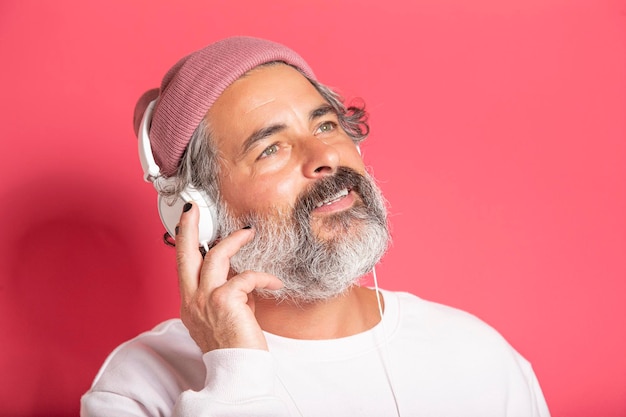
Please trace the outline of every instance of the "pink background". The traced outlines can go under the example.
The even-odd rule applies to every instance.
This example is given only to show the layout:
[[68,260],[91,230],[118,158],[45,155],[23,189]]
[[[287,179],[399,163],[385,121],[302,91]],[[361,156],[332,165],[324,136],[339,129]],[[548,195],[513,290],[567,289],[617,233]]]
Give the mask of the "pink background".
[[161,243],[162,228],[156,215],[153,189],[142,181],[131,124],[134,101],[144,90],[157,85],[165,71],[184,54],[225,36],[240,34],[268,37],[291,46],[308,60],[322,81],[339,89],[347,98],[363,97],[371,113],[372,134],[362,151],[390,202],[394,245],[377,270],[382,287],[407,291],[472,312],[497,328],[534,366],[554,416],[626,416],[626,3],[622,0],[502,0],[272,1],[118,1],[107,2],[7,0],[0,3],[0,122],[2,139],[0,197],[3,222],[0,250],[0,416],[77,416],[79,395],[86,390],[106,355],[119,343],[177,313],[178,301],[173,251]]

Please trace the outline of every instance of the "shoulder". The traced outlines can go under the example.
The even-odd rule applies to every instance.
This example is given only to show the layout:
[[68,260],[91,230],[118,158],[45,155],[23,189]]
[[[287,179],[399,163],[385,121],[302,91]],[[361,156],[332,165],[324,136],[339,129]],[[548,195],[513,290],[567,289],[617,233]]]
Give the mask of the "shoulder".
[[397,308],[396,322],[389,337],[390,362],[396,362],[396,375],[409,382],[412,389],[417,386],[430,397],[487,410],[480,415],[549,415],[541,391],[531,366],[504,338],[498,331],[474,315],[456,308],[425,300],[407,293],[385,293],[385,299]]
[[403,322],[408,321],[420,327],[431,331],[456,329],[471,332],[484,332],[490,334],[497,333],[494,329],[482,320],[470,313],[457,308],[431,301],[425,300],[415,295],[404,292],[385,292],[386,297],[393,297],[397,300],[398,320]]
[[512,359],[517,363],[526,361],[517,353],[497,330],[471,313],[452,307],[420,298],[412,294],[401,292],[385,293],[386,297],[397,300],[397,308],[396,327],[399,336],[414,340],[419,340],[422,346],[431,346],[435,349],[457,350],[464,355],[473,355],[491,357],[491,361],[497,357]]
[[[157,395],[176,395],[182,390],[195,386],[201,387],[204,381],[204,367],[202,361],[202,353],[189,335],[187,330],[179,319],[173,319],[161,323],[151,330],[143,333],[117,347],[107,358],[93,382],[92,390],[116,392],[122,395],[139,396],[143,393],[133,392],[138,390],[153,389],[161,392]],[[161,381],[163,385],[155,386],[153,381]],[[151,380],[151,384],[144,383]]]

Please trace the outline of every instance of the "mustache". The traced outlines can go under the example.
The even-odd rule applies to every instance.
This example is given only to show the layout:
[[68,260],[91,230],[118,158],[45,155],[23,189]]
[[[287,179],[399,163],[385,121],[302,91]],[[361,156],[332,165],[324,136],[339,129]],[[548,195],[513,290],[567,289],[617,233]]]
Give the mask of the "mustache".
[[362,197],[362,187],[367,181],[365,177],[349,167],[339,167],[336,173],[325,177],[319,180],[306,189],[297,197],[295,205],[295,211],[299,213],[310,213],[321,203],[332,197],[336,196],[342,190],[354,191]]

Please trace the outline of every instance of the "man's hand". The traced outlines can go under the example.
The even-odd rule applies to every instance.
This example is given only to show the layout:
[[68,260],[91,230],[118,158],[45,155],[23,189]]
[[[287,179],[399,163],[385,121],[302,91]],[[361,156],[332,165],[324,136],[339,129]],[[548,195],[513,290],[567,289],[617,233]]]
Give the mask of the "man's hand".
[[282,282],[276,277],[267,273],[247,271],[229,278],[230,266],[230,258],[244,245],[251,241],[255,232],[251,229],[239,230],[224,238],[208,252],[203,260],[198,248],[198,208],[193,204],[189,210],[183,212],[177,229],[176,242],[177,261],[181,302],[181,318],[196,343],[204,353],[215,349],[226,348],[251,348],[267,350],[266,340],[254,314],[254,299],[251,293],[255,288],[277,289],[282,287]]

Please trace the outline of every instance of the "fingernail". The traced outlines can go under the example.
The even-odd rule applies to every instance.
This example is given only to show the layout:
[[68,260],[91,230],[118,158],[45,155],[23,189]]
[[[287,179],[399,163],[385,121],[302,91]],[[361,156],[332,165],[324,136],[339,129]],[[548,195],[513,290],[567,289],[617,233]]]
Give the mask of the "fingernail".
[[245,226],[244,225],[243,229],[251,229],[251,226],[249,225]]
[[180,228],[181,227],[177,226],[175,228],[175,235],[177,236],[179,234]]
[[190,210],[192,206],[192,204],[188,202],[184,205],[183,210],[183,212],[186,212]]

